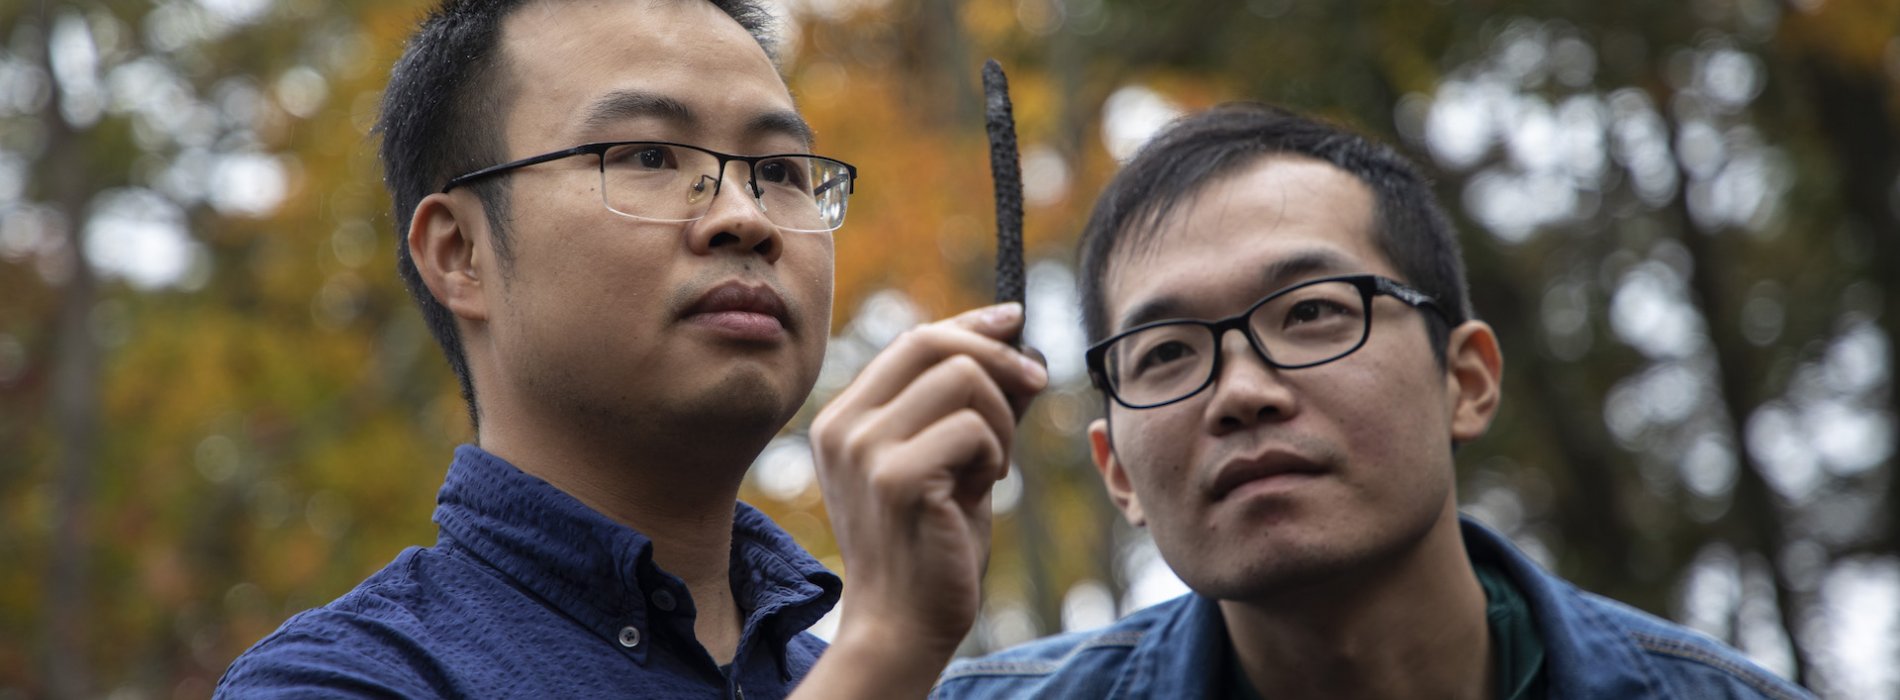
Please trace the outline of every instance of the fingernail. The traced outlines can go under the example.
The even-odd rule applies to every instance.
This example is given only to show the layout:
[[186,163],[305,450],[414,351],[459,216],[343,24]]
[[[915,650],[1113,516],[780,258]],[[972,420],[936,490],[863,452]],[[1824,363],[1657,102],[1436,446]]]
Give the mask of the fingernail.
[[991,325],[1003,325],[1013,323],[1020,319],[1022,315],[1022,305],[1016,301],[990,306],[984,313],[984,320]]

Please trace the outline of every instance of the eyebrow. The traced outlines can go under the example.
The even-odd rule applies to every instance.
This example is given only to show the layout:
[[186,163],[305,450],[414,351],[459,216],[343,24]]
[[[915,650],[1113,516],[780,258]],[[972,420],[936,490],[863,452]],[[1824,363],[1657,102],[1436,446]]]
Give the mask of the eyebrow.
[[[1297,252],[1265,266],[1258,277],[1267,289],[1276,291],[1292,285],[1297,279],[1329,272],[1341,272],[1359,267],[1342,255],[1328,249],[1311,249]],[[1156,321],[1186,318],[1186,310],[1190,305],[1187,299],[1177,295],[1161,295],[1138,304],[1122,315],[1117,332]]]
[[[620,90],[607,93],[588,107],[580,123],[583,133],[594,133],[629,119],[656,118],[683,127],[691,127],[699,122],[698,115],[686,104],[670,96],[636,90]],[[797,139],[808,147],[815,139],[815,134],[807,122],[794,111],[774,109],[756,115],[745,124],[743,131],[746,136],[783,135]]]
[[773,110],[754,116],[745,127],[745,132],[748,136],[771,135],[782,135],[794,138],[809,149],[815,141],[815,133],[809,125],[797,112],[789,110]]
[[663,95],[634,90],[620,90],[606,94],[589,106],[580,124],[582,131],[594,132],[625,120],[643,118],[656,118],[685,126],[696,123],[697,117],[689,107],[676,99]]

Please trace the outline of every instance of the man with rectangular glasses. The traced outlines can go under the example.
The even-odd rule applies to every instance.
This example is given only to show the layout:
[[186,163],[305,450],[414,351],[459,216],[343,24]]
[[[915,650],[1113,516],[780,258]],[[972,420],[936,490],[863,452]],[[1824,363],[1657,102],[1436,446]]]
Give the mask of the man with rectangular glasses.
[[1163,559],[1193,592],[1097,630],[1057,636],[949,667],[935,691],[943,698],[1801,698],[1809,695],[1711,639],[1572,586],[1536,566],[1500,535],[1457,513],[1453,462],[1457,445],[1481,437],[1499,408],[1502,357],[1491,327],[1473,317],[1455,235],[1415,168],[1392,150],[1336,127],[1274,108],[1235,104],[1181,120],[1145,147],[1103,192],[1079,244],[1088,366],[1107,413],[1088,430],[1093,457],[1110,496],[1131,525],[1148,528]]
[[736,500],[745,470],[802,405],[818,374],[830,327],[834,231],[842,225],[857,173],[848,163],[808,153],[813,139],[772,62],[765,11],[749,0],[448,0],[422,23],[392,72],[380,119],[381,155],[397,221],[399,271],[460,382],[478,442],[456,450],[435,509],[439,543],[406,551],[342,598],[294,617],[232,664],[216,692],[223,697],[553,698],[558,697],[782,697],[794,692],[821,698],[923,696],[975,616],[981,554],[987,550],[989,487],[1004,471],[1016,416],[1047,380],[1042,367],[1002,341],[1021,330],[1020,306],[990,307],[915,330],[883,352],[822,418],[827,469],[865,475],[880,487],[827,493],[853,586],[832,649],[805,631],[839,601],[841,583],[763,515]]

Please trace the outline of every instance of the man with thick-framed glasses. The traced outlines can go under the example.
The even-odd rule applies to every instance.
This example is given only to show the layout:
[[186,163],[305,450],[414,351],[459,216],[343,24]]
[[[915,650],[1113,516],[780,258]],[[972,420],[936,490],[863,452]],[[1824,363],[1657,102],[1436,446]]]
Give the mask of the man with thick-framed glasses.
[[1414,166],[1391,150],[1338,127],[1268,106],[1230,105],[1181,120],[1144,147],[1103,192],[1079,243],[1090,378],[1105,397],[1106,416],[1088,429],[1093,458],[1111,498],[1132,525],[1149,528],[1162,558],[1192,591],[1098,630],[1057,636],[949,667],[935,691],[943,698],[1803,698],[1809,695],[1707,637],[1580,590],[1538,567],[1500,535],[1457,513],[1452,461],[1458,444],[1482,437],[1499,406],[1502,357],[1492,330],[1473,316],[1455,235]]
[[[821,418],[825,435],[848,435],[849,449],[825,455],[828,468],[876,476],[884,487],[826,494],[852,584],[833,647],[804,631],[839,602],[841,582],[766,517],[736,499],[746,469],[804,402],[818,374],[830,327],[834,233],[844,222],[858,171],[842,161],[810,153],[813,140],[770,56],[769,18],[752,0],[448,0],[424,20],[392,72],[380,116],[381,155],[397,221],[399,271],[460,382],[477,440],[456,450],[433,516],[441,531],[436,546],[411,549],[338,600],[295,616],[233,663],[216,692],[225,697],[786,697],[855,698],[923,695],[976,614],[977,558],[988,535],[987,492],[1005,468],[1016,415],[1047,380],[1041,366],[1001,340],[1020,332],[1021,308],[993,306],[915,330],[883,352]],[[916,634],[916,620],[949,620],[938,634]]]
[[1363,347],[1371,331],[1374,295],[1387,295],[1445,318],[1431,297],[1389,278],[1376,275],[1346,275],[1305,281],[1267,295],[1241,314],[1217,321],[1178,319],[1141,324],[1096,344],[1087,351],[1086,360],[1097,387],[1122,406],[1134,409],[1157,408],[1188,399],[1212,385],[1221,372],[1221,343],[1229,330],[1238,330],[1260,361],[1278,370],[1304,369],[1338,360]]

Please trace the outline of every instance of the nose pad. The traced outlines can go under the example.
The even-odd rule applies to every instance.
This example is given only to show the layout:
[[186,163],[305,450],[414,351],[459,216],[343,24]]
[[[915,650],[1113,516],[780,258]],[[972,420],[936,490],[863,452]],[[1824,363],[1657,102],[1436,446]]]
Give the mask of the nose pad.
[[716,196],[720,188],[720,181],[709,175],[701,175],[688,189],[688,204],[698,205],[710,198]]
[[1222,339],[1222,365],[1213,387],[1214,397],[1209,407],[1208,417],[1215,424],[1216,432],[1227,432],[1291,417],[1297,411],[1297,400],[1278,370],[1269,365],[1244,332],[1234,329],[1227,332],[1234,335]]
[[[752,202],[752,206],[730,204],[722,205],[715,197],[724,187],[713,175],[703,175],[694,185],[692,196],[714,196],[704,216],[688,228],[688,243],[693,251],[703,255],[724,249],[750,251],[764,258],[767,263],[775,262],[783,252],[783,235],[778,226],[764,215],[764,203],[751,186],[749,179],[738,181],[743,184],[734,194],[742,192],[754,196],[741,197]],[[711,195],[704,193],[710,188]]]
[[[692,205],[699,205],[716,196],[723,190],[722,184],[723,180],[712,175],[701,175],[688,189],[688,203]],[[743,187],[756,207],[762,212],[767,211],[767,206],[763,200],[763,190],[754,186],[748,177]]]

